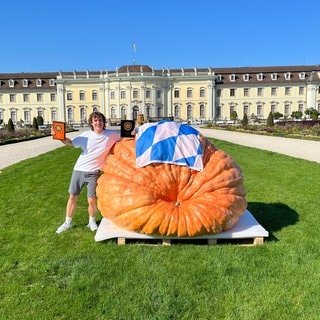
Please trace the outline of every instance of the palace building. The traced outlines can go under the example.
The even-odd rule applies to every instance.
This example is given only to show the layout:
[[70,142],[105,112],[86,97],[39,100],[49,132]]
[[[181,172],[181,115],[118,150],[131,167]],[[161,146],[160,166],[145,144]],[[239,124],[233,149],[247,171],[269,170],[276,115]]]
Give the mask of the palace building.
[[270,112],[278,112],[289,118],[293,111],[300,111],[304,114],[305,109],[315,108],[320,113],[320,66],[277,66],[273,67],[203,68],[155,69],[146,65],[134,64],[120,67],[112,71],[87,71],[24,73],[0,73],[0,119],[5,125],[11,117],[14,124],[31,125],[34,117],[42,116],[45,124],[50,124],[54,121],[63,121],[75,125],[85,124],[91,112],[97,110],[104,113],[110,124],[118,123],[122,119],[137,119],[138,115],[142,115],[150,121],[170,117],[177,121],[196,121],[200,123],[229,120],[232,112],[236,111],[239,121],[246,114],[262,120],[267,118]]

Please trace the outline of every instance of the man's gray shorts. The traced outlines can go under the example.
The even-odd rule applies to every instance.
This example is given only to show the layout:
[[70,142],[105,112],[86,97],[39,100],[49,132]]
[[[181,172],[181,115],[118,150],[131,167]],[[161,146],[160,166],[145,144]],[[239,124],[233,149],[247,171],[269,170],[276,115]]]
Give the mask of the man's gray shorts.
[[95,172],[86,172],[78,171],[74,170],[72,174],[72,175],[69,187],[68,192],[73,195],[79,195],[84,185],[87,185],[87,197],[90,198],[96,198],[96,193],[97,181],[100,175],[100,171],[99,170]]

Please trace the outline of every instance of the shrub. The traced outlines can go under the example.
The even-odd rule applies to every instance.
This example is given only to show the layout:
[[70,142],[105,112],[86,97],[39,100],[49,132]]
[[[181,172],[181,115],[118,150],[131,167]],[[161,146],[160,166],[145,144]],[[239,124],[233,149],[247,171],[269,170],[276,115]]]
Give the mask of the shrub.
[[230,120],[234,120],[233,121],[237,120],[238,116],[236,111],[232,111],[230,114]]
[[38,125],[38,126],[43,125],[43,123],[44,121],[42,116],[37,116],[36,120]]
[[242,121],[241,122],[242,125],[245,129],[248,125],[248,117],[246,113],[245,113]]
[[33,125],[32,126],[33,130],[38,130],[39,129],[37,120],[34,116],[33,121]]
[[267,119],[267,127],[273,127],[274,125],[274,117],[272,113],[273,112],[270,112]]
[[283,115],[283,114],[279,112],[275,112],[273,115],[274,119],[279,119],[284,116]]
[[10,131],[14,132],[15,130],[13,122],[11,118],[9,118],[8,122],[8,126],[7,127],[8,131]]

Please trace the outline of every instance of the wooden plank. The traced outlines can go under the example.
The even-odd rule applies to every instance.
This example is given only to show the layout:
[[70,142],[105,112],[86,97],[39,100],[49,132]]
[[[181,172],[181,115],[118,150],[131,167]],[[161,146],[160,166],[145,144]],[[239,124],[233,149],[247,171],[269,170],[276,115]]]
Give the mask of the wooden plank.
[[255,237],[254,240],[253,244],[256,245],[262,245],[264,242],[264,238],[262,237]]
[[117,238],[117,244],[120,245],[125,245],[126,241],[126,238],[122,237],[118,237],[120,238]]
[[208,245],[216,245],[217,243],[217,239],[208,239]]

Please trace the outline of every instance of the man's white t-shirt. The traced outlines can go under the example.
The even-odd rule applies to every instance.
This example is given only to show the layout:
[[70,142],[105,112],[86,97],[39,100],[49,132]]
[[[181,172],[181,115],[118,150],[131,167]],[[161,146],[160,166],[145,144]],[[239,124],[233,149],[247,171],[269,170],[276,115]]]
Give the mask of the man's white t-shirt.
[[74,167],[74,170],[86,172],[94,172],[101,169],[112,147],[120,138],[120,132],[116,130],[110,130],[104,129],[101,134],[96,133],[91,130],[83,133],[77,137],[72,140],[73,147],[79,147],[83,150],[77,161]]

